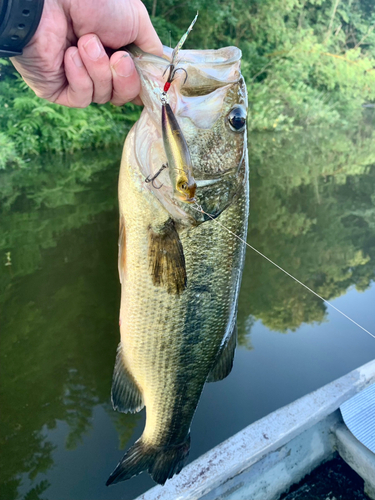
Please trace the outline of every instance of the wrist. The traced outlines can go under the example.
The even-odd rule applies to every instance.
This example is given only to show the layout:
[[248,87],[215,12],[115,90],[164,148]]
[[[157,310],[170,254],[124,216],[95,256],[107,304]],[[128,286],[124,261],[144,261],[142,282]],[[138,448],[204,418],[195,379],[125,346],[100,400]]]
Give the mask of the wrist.
[[0,57],[8,57],[22,54],[23,49],[33,36],[37,29],[42,15],[44,0],[3,0],[0,27]]

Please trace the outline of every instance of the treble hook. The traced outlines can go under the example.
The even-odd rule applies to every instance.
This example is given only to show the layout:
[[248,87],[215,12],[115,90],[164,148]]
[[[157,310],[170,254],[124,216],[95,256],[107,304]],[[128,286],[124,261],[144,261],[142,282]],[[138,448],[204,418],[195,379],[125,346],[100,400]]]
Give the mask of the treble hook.
[[168,166],[163,164],[162,166],[154,176],[151,179],[149,175],[145,180],[146,183],[150,183],[151,181],[152,186],[156,189],[160,189],[163,185],[162,183],[159,187],[154,184],[154,181],[165,168]]
[[184,68],[180,67],[181,68],[176,68],[172,73],[172,81],[174,80],[176,72],[180,70],[184,72],[185,72],[185,79],[183,84],[184,86],[186,82],[188,77],[188,73],[187,72]]
[[169,82],[171,82],[171,76],[174,70],[174,63],[173,65],[172,63],[168,65],[163,73],[163,75],[162,75],[163,77],[168,70],[169,68],[170,72],[167,80]]
[[165,90],[166,92],[169,88],[172,82],[174,81],[176,73],[180,70],[184,72],[185,74],[185,79],[183,85],[187,82],[188,75],[187,71],[183,68],[175,68],[175,66],[172,62],[172,64],[168,65],[163,74],[163,77],[169,68],[170,71],[169,74],[167,81],[165,85],[166,86]]

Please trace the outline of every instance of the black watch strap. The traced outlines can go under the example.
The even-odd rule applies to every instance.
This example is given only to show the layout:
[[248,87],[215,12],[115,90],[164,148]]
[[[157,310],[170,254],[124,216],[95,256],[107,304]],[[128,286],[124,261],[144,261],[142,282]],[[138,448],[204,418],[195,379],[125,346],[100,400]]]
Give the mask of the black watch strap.
[[0,0],[0,57],[9,57],[22,55],[22,50],[30,40],[36,31],[40,21],[43,9],[44,0]]

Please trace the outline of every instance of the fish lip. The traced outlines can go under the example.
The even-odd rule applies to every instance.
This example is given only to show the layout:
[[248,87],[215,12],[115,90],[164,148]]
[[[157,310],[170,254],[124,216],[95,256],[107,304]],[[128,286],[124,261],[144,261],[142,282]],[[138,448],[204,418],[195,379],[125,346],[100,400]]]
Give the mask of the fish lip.
[[143,61],[154,62],[154,63],[165,64],[166,62],[170,62],[168,58],[164,56],[159,56],[144,51],[134,44],[130,44],[126,46],[125,45],[124,49],[134,60],[139,59]]
[[[238,47],[232,46],[228,46],[217,49],[205,50],[207,54],[206,59],[202,63],[212,66],[229,65],[241,60],[242,56],[242,52]],[[173,50],[169,47],[163,45],[163,56],[158,56],[144,51],[134,44],[130,44],[122,48],[127,51],[133,59],[135,64],[137,64],[137,60],[151,62],[162,65],[169,64],[171,61]],[[181,62],[184,64],[196,64],[195,58],[201,54],[202,50],[195,50],[190,49],[186,50],[181,50]],[[227,82],[227,84],[232,83],[237,83],[235,82]]]

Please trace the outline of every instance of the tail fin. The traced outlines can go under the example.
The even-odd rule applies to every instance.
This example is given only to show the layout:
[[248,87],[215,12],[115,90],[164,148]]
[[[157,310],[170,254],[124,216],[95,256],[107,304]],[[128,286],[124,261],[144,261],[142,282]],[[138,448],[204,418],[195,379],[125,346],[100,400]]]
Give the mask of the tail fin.
[[162,485],[175,474],[178,474],[182,469],[184,465],[190,449],[190,434],[185,441],[179,445],[160,447],[150,445],[145,443],[140,439],[129,449],[110,476],[106,483],[107,486],[114,483],[129,479],[145,470],[149,472],[154,481]]

